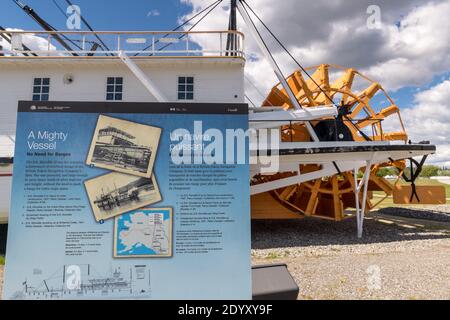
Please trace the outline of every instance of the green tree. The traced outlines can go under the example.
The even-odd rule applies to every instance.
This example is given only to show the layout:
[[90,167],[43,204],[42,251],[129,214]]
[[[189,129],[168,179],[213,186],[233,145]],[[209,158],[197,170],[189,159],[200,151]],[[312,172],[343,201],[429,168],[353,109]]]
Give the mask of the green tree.
[[384,177],[392,175],[398,175],[398,171],[395,168],[391,167],[383,167],[378,170],[377,175],[379,177]]
[[420,176],[423,177],[427,178],[431,177],[436,176],[439,174],[440,168],[436,166],[432,165],[426,165],[428,166],[423,166],[422,172],[421,172]]
[[440,170],[439,169],[438,176],[450,176],[450,170],[444,169]]

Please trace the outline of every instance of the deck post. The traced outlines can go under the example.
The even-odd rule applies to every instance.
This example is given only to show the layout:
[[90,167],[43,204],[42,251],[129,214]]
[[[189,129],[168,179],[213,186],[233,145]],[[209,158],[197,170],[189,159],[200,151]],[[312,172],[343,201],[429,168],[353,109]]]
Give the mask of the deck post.
[[[373,165],[373,159],[376,153],[374,153],[371,160],[366,161],[365,171],[362,179],[358,184],[358,176],[359,168],[356,167],[354,170],[355,188],[356,217],[357,219],[357,236],[360,240],[363,235],[363,231],[365,215],[365,212],[367,204],[367,200],[368,186],[370,178],[372,163]],[[362,203],[360,203],[360,195],[361,189],[363,192]]]

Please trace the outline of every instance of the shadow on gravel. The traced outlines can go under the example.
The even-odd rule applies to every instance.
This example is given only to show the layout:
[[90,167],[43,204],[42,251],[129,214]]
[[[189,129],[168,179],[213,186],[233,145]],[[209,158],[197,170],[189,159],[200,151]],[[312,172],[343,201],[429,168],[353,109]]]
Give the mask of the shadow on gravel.
[[450,223],[450,214],[431,209],[425,208],[411,208],[393,207],[388,208],[384,208],[377,211],[380,213],[385,214],[393,216],[410,218],[426,220],[441,222]]
[[402,226],[395,224],[387,224],[373,219],[369,217],[365,222],[363,239],[358,239],[356,235],[356,218],[352,218],[342,222],[337,222],[308,218],[300,220],[282,220],[252,221],[252,249],[259,249],[286,248],[295,247],[322,246],[333,245],[369,244],[419,240],[450,239],[450,232],[441,231],[437,229],[429,230],[412,225]]

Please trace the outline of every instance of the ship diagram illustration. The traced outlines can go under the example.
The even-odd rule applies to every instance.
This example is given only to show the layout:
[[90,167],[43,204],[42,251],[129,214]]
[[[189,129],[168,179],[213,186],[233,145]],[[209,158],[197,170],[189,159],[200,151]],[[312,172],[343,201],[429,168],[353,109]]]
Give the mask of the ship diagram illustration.
[[113,267],[107,275],[99,273],[90,265],[75,266],[80,269],[79,279],[73,277],[75,275],[70,273],[70,266],[64,265],[50,276],[44,279],[39,275],[40,271],[36,269],[30,279],[25,279],[22,285],[22,290],[16,292],[12,298],[14,300],[53,300],[66,299],[73,300],[95,298],[102,297],[106,299],[118,299],[126,297],[140,299],[147,299],[151,297],[151,285],[150,268],[146,265],[135,265],[129,268]]

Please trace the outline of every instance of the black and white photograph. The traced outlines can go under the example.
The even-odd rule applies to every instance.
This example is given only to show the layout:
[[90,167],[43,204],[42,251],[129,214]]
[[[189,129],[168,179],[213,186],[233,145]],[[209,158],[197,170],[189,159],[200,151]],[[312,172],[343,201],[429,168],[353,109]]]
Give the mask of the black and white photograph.
[[85,181],[85,187],[93,213],[97,222],[115,217],[130,211],[142,208],[161,201],[162,199],[156,179],[154,175],[150,178],[138,177],[126,174],[114,172]]
[[98,120],[87,159],[87,164],[113,171],[149,178],[151,177],[161,134],[161,128],[144,125],[128,121],[100,115]]

